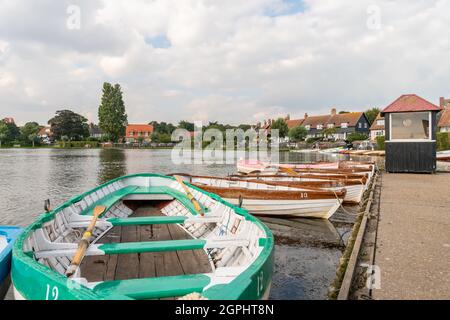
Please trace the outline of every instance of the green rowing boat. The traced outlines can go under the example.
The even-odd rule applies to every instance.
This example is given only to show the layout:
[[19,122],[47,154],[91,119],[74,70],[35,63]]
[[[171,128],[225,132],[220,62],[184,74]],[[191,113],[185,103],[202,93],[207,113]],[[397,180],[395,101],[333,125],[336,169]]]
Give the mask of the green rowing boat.
[[59,300],[82,300],[173,299],[191,297],[219,300],[258,299],[268,299],[273,269],[273,236],[267,227],[243,209],[233,206],[215,195],[201,190],[174,178],[155,174],[137,174],[118,178],[70,200],[52,211],[43,214],[23,232],[14,245],[11,275],[16,299]]

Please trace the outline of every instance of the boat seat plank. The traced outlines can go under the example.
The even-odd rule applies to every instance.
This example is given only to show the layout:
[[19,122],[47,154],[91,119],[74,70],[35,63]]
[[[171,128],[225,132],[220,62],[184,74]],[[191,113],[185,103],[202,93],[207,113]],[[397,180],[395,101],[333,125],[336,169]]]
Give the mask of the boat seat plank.
[[187,217],[183,216],[160,216],[156,217],[144,217],[122,218],[111,218],[107,220],[115,226],[125,226],[142,225],[165,224],[180,224],[184,223]]
[[205,287],[210,283],[210,278],[206,275],[198,274],[200,275],[192,275],[172,276],[156,278],[138,279],[105,282],[101,283],[94,287],[94,291],[104,294],[119,295],[124,295],[134,299],[147,299],[164,298],[182,296],[194,292],[202,292]]
[[[147,187],[131,186],[127,186],[115,191],[103,198],[98,200],[91,204],[88,208],[84,210],[82,214],[87,215],[92,215],[93,211],[96,206],[104,206],[108,209],[104,212],[106,212],[115,204],[120,200],[128,196],[133,195],[152,195],[156,194],[167,195],[171,196],[179,201],[194,215],[198,214],[189,198],[188,198],[186,194],[168,187],[162,186]],[[208,212],[208,209],[201,204],[203,212]]]
[[[94,262],[99,260],[99,256],[86,256],[81,266],[82,276],[90,282],[106,281],[105,284],[115,280],[131,281],[125,279],[127,275],[131,279],[145,279],[159,277],[166,277],[183,275],[211,273],[212,269],[206,253],[202,248],[197,250],[174,251],[168,252],[146,252],[126,254],[112,254],[101,257],[106,257],[106,263],[93,266]],[[187,232],[175,224],[148,224],[143,225],[131,225],[115,226],[100,239],[96,244],[103,244],[120,243],[124,240],[123,234],[128,229],[135,230],[137,237],[134,241],[147,242],[179,240],[194,240]],[[149,217],[160,219],[165,218],[157,207],[147,206],[137,209],[130,217],[133,219],[141,218],[145,219]],[[158,297],[168,299],[194,291],[197,289],[186,284],[184,291],[174,291],[170,289],[167,294]],[[128,261],[131,263],[131,269],[136,270],[134,258],[126,259],[131,256],[138,255],[137,275],[135,270],[132,274],[126,275],[122,269],[128,269]],[[150,299],[153,297],[151,293],[141,293],[137,298],[143,298]],[[120,255],[122,257],[120,263],[118,263]],[[105,270],[100,270],[102,266]]]
[[[206,245],[206,240],[196,239],[188,239],[186,240],[176,240],[160,241],[138,242],[110,243],[100,245],[98,249],[105,252],[105,254],[130,254],[134,253],[155,252],[167,252],[181,250],[186,250],[201,249]],[[128,229],[134,229],[137,227],[133,226],[132,227],[128,227]]]

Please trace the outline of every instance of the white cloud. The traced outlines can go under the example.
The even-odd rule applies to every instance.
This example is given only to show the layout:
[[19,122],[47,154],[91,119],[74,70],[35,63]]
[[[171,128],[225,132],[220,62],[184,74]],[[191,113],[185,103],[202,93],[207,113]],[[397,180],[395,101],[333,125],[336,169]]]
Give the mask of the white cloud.
[[[253,122],[290,113],[292,117],[328,111],[332,105],[347,110],[360,110],[372,106],[384,106],[401,94],[414,92],[436,102],[440,95],[450,96],[449,82],[450,24],[450,2],[445,0],[306,0],[294,10],[283,0],[224,1],[206,0],[107,1],[103,0],[58,1],[42,0],[34,2],[32,11],[26,0],[0,0],[0,98],[2,102],[0,116],[14,116],[21,124],[32,119],[44,123],[60,108],[71,108],[95,120],[103,81],[122,83],[130,122],[167,121],[177,122],[182,119],[229,122]],[[81,10],[81,30],[66,29],[67,5],[78,4]],[[375,3],[381,9],[381,29],[371,31],[367,26],[367,7]],[[152,39],[167,39],[168,44],[160,48],[152,43]]]

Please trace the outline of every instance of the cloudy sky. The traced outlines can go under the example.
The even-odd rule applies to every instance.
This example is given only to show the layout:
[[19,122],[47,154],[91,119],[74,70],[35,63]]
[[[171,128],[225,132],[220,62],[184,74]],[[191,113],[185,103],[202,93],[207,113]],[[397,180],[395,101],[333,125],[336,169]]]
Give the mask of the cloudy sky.
[[70,108],[96,122],[103,81],[121,83],[130,122],[197,120],[236,123],[253,123],[266,118],[289,114],[293,117],[301,117],[306,111],[310,114],[328,112],[332,106],[342,110],[361,110],[373,106],[383,107],[403,93],[417,93],[437,104],[439,96],[450,96],[450,1],[444,0],[226,0],[69,0],[0,0],[0,118],[12,115],[20,125],[28,121],[37,121],[43,124],[59,109]]

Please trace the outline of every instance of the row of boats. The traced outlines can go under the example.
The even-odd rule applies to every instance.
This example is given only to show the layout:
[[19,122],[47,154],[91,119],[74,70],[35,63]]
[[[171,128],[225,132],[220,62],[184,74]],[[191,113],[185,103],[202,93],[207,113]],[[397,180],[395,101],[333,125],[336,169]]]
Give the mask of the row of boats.
[[385,156],[385,151],[383,150],[368,150],[360,149],[362,150],[356,149],[357,150],[352,149],[348,149],[343,147],[335,147],[337,148],[317,149],[319,148],[313,149],[306,149],[292,150],[292,152],[303,153],[309,153],[330,154],[346,154],[350,155],[371,156]]
[[274,241],[271,230],[253,215],[287,216],[321,218],[330,218],[343,202],[359,203],[375,171],[375,164],[366,162],[316,163],[310,164],[273,164],[254,161],[238,161],[238,174],[224,177],[177,174],[166,176],[154,174],[138,174],[117,178],[70,200],[56,208],[50,208],[22,232],[9,230],[0,231],[0,265],[8,271],[11,247],[12,251],[11,281],[16,299],[66,300],[75,299],[101,300],[106,299],[189,299],[193,297],[211,299],[267,299],[270,291],[274,262]]

